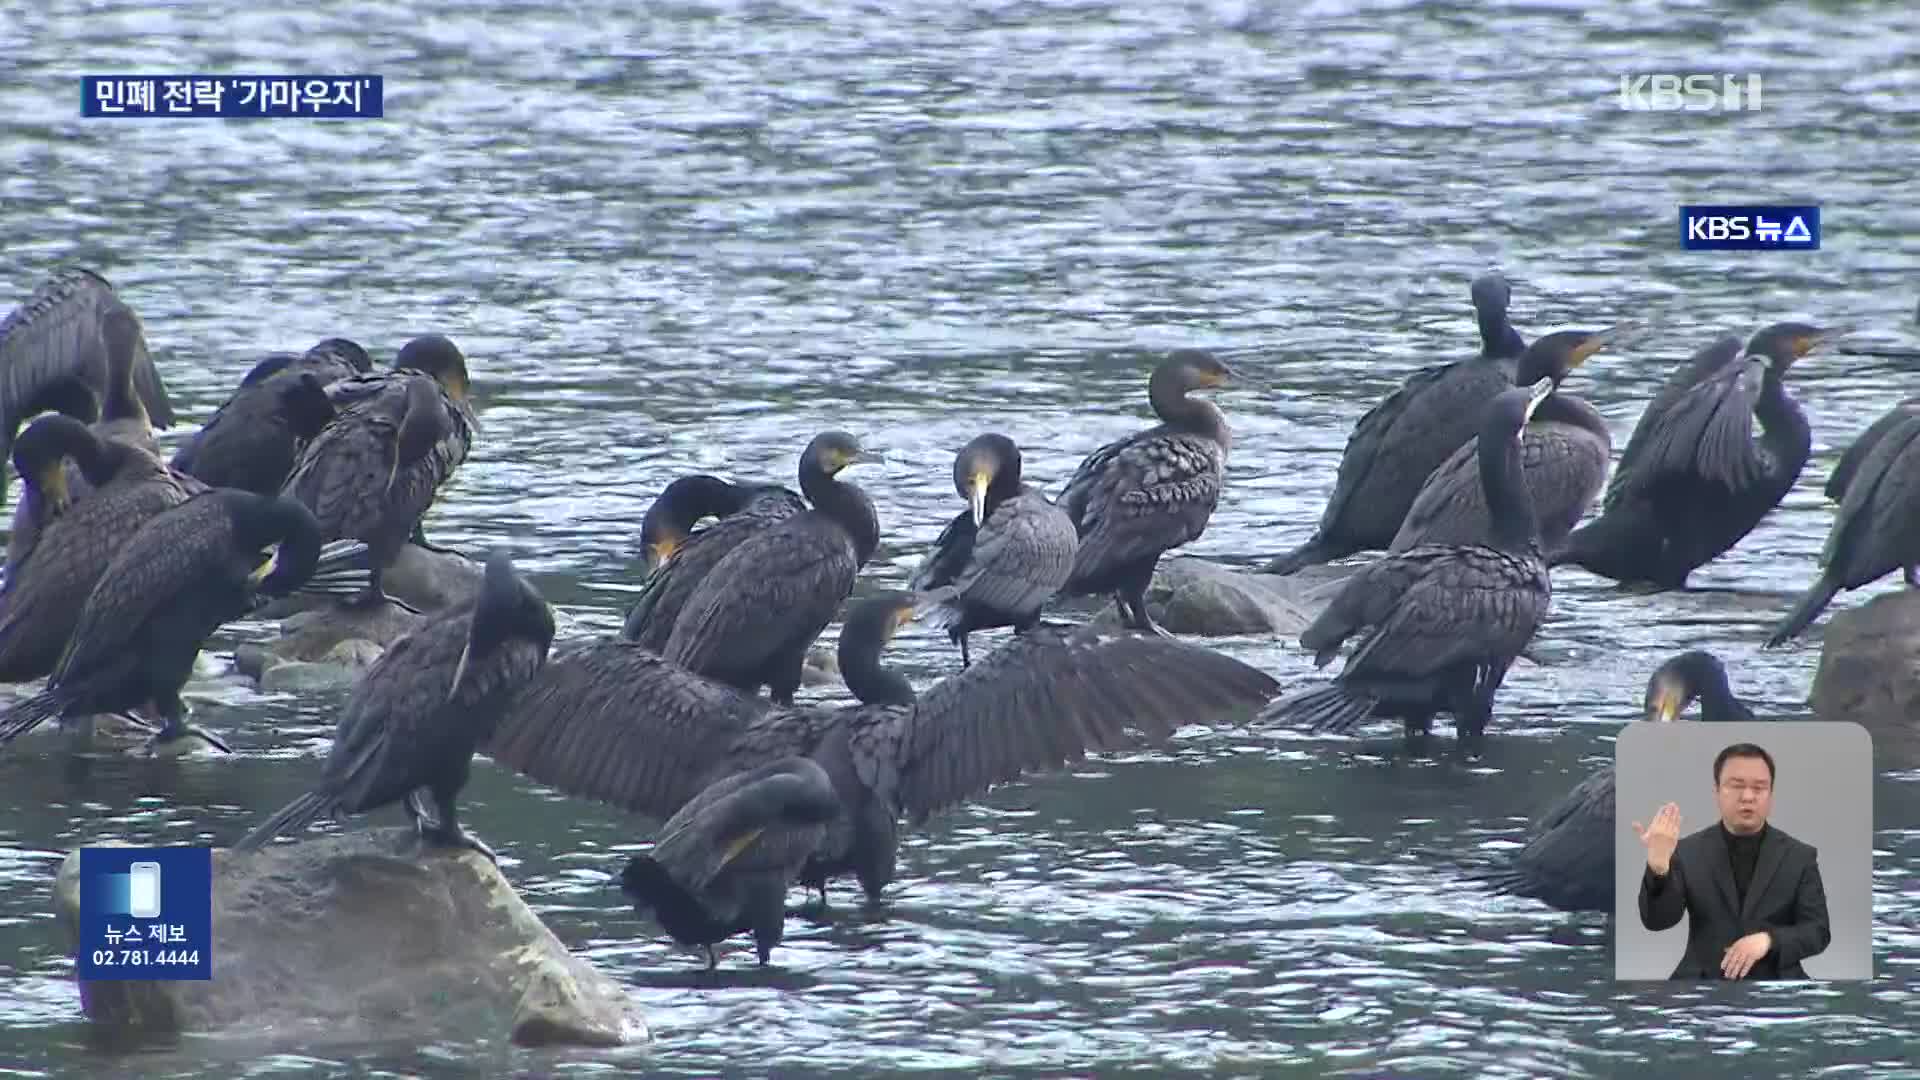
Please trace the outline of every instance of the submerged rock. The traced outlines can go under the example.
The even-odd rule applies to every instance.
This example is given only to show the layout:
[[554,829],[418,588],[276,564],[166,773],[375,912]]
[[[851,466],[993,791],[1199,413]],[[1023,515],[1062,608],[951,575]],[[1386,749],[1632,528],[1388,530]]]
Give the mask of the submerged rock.
[[833,649],[824,646],[816,645],[809,650],[802,668],[802,683],[809,686],[822,685],[835,685],[841,683],[842,678],[839,672],[837,652]]
[[[527,906],[491,862],[472,851],[423,846],[412,828],[387,828],[309,839],[243,854],[214,850],[212,980],[95,981],[81,984],[83,1010],[100,1025],[252,1038],[357,1042],[482,1039],[507,1034],[519,1045],[562,1044],[612,1046],[648,1039],[645,1021],[620,984],[568,950]],[[55,912],[72,948],[78,941],[78,851],[62,862],[55,884]]]
[[[1190,556],[1163,558],[1147,591],[1149,615],[1171,633],[1207,636],[1270,634],[1286,637],[1299,634],[1331,597],[1327,584],[1345,573],[1308,575],[1276,576],[1233,567]],[[1096,621],[1109,624],[1118,621],[1114,608],[1108,603]]]

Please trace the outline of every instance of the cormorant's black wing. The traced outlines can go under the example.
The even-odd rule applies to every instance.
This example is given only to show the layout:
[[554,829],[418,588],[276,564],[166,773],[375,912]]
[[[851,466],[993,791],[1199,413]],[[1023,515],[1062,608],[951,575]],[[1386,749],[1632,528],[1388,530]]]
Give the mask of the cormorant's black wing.
[[599,640],[559,646],[510,702],[482,752],[509,769],[565,792],[666,820],[699,792],[761,717],[768,713],[768,702],[696,676],[625,640]]
[[1836,503],[1843,501],[1848,485],[1876,444],[1891,429],[1901,424],[1911,415],[1909,410],[1920,405],[1920,397],[1913,397],[1906,400],[1877,419],[1849,445],[1833,468],[1824,490],[1825,497]]
[[1846,587],[1859,587],[1890,571],[1920,559],[1920,453],[1920,405],[1902,405],[1876,423],[1884,426],[1847,486],[1819,561]]
[[1279,687],[1268,675],[1220,652],[1155,635],[1081,627],[1066,633],[1044,625],[1017,637],[961,673],[932,685],[910,710],[896,708],[892,724],[867,729],[856,752],[870,786],[916,820],[1030,772],[1082,759],[1087,752],[1122,748],[1129,728],[1157,741],[1185,724],[1205,722],[1221,713],[1265,703]]
[[[1037,610],[1064,586],[1073,565],[1079,541],[1070,517],[1036,490],[1030,490],[1000,503],[975,535],[965,562],[943,581],[932,580],[923,587],[916,578],[916,589],[952,585],[957,599],[983,605],[995,611],[1014,613]],[[951,528],[972,528],[970,512],[963,512]]]
[[1737,336],[1724,335],[1696,352],[1670,376],[1646,407],[1624,447],[1606,492],[1605,505],[1610,508],[1627,495],[1651,471],[1657,470],[1657,465],[1642,470],[1642,461],[1650,455],[1649,445],[1655,443],[1667,444],[1661,433],[1668,430],[1670,414],[1699,383],[1731,365],[1739,358],[1743,343]]
[[664,651],[681,610],[709,572],[739,544],[759,532],[806,510],[801,498],[775,486],[755,495],[745,508],[694,532],[671,558],[659,566],[644,581],[623,627],[622,636],[652,651]]
[[811,512],[791,517],[742,541],[704,577],[680,612],[662,655],[691,671],[705,674],[722,667],[732,670],[763,660],[808,629],[814,637],[833,620],[853,586],[858,568],[854,548],[843,528],[823,514]]
[[138,318],[103,278],[85,269],[71,268],[58,271],[0,323],[0,435],[8,441],[39,402],[40,395],[58,383],[70,380],[86,385],[98,400],[104,400],[111,367],[108,353],[111,346],[133,349],[133,381],[153,425],[164,428],[174,423],[174,413],[161,378],[147,352]]
[[215,491],[193,497],[148,519],[124,542],[89,594],[62,656],[48,682],[55,686],[122,657],[149,619],[190,591],[202,589],[234,562],[231,515]]
[[1615,859],[1616,784],[1614,767],[1606,766],[1593,773],[1570,791],[1538,821],[1527,844],[1504,864],[1480,875],[1495,891],[1539,898],[1569,910],[1609,910]]
[[1395,679],[1427,676],[1455,665],[1492,656],[1517,657],[1530,642],[1548,607],[1547,580],[1544,566],[1488,547],[1423,547],[1377,560],[1350,577],[1327,610],[1302,634],[1302,643],[1326,661],[1341,641],[1358,630],[1370,628],[1344,664],[1341,677]]
[[1461,405],[1450,395],[1440,393],[1440,386],[1458,366],[1457,362],[1426,366],[1415,371],[1397,388],[1362,415],[1347,440],[1337,471],[1335,486],[1322,515],[1322,529],[1330,528],[1340,521],[1353,494],[1361,488],[1385,450],[1398,440],[1417,441],[1433,438],[1430,421],[1441,418],[1438,407]]
[[193,492],[154,458],[135,451],[111,483],[72,504],[66,512],[46,524],[27,559],[9,567],[4,591],[0,593],[0,672],[28,677],[46,673],[61,654],[92,591],[119,551],[153,517],[186,501]]
[[1196,539],[1204,532],[1222,490],[1225,454],[1220,445],[1203,436],[1158,428],[1100,450],[1081,467],[1084,474],[1097,458],[1103,462],[1093,474],[1075,476],[1060,502],[1074,520],[1080,539],[1074,560],[1073,579],[1094,578],[1106,569],[1156,555]]
[[792,872],[817,846],[827,821],[839,811],[839,799],[828,776],[817,763],[805,757],[790,756],[722,777],[691,798],[662,826],[650,856],[687,889],[698,892],[722,872]]
[[971,508],[958,513],[943,529],[910,578],[908,587],[915,591],[926,591],[953,584],[955,579],[966,567],[972,555],[978,531],[972,519]]
[[[1437,468],[1419,492],[1388,552],[1399,553],[1424,544],[1484,544],[1490,541],[1490,520],[1479,470],[1477,435]],[[1582,504],[1571,516],[1575,521],[1604,481],[1610,457],[1610,443],[1593,437],[1593,432],[1565,424],[1533,422],[1526,427],[1521,449],[1523,472],[1537,516],[1544,518],[1548,510],[1572,498]]]

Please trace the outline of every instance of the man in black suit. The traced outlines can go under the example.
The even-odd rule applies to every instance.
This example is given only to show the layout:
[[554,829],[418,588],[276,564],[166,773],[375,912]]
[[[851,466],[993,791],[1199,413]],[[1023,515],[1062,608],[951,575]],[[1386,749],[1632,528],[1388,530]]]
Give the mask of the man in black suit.
[[1679,807],[1671,802],[1660,808],[1650,827],[1632,823],[1648,854],[1638,899],[1641,923],[1652,932],[1669,929],[1690,913],[1686,951],[1671,979],[1806,979],[1801,961],[1824,951],[1832,938],[1815,848],[1768,824],[1775,771],[1773,758],[1760,746],[1742,742],[1723,749],[1714,760],[1714,779],[1720,822],[1681,839]]

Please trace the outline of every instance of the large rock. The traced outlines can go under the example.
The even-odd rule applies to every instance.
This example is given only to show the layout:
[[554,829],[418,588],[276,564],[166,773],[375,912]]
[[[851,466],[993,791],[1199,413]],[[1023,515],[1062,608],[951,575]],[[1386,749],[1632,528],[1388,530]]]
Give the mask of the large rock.
[[[212,980],[95,981],[82,984],[83,1010],[101,1025],[306,1042],[464,1041],[508,1035],[517,1044],[619,1045],[649,1038],[644,1020],[619,983],[570,953],[529,908],[491,862],[474,852],[424,846],[410,827],[358,831],[240,854],[214,850]],[[63,861],[55,885],[56,913],[72,948],[78,945],[78,852]]]
[[[1302,574],[1283,577],[1232,567],[1191,556],[1162,558],[1147,592],[1149,615],[1171,633],[1210,636],[1271,634],[1286,637],[1299,634],[1331,597],[1328,573]],[[1110,603],[1095,621],[1110,624],[1117,621],[1117,613]]]
[[1853,721],[1862,724],[1872,734],[1877,750],[1897,761],[1920,761],[1920,590],[1905,589],[1876,597],[1864,605],[1835,612],[1829,617],[1809,702],[1820,719]]

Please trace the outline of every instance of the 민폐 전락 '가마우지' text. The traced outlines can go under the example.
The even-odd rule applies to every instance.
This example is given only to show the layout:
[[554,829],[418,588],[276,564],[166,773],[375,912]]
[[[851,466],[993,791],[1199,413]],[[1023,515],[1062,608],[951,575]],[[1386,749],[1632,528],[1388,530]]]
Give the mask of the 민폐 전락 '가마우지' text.
[[175,75],[106,74],[81,76],[82,117],[90,118],[300,118],[321,119],[382,118],[384,77],[376,75],[229,75],[197,74]]

